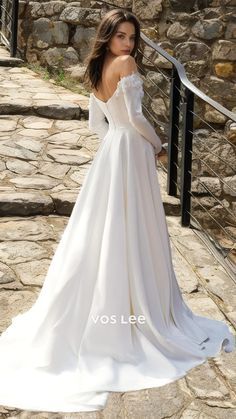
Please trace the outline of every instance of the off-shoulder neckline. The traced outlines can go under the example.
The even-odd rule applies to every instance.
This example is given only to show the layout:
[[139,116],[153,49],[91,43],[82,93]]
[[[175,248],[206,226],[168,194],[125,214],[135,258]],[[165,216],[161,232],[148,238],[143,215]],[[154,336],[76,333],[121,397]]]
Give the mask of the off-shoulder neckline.
[[140,73],[137,71],[135,71],[125,76],[121,77],[121,78],[117,83],[116,89],[115,90],[111,96],[107,101],[104,101],[100,99],[95,95],[93,94],[95,93],[90,93],[91,95],[95,97],[95,99],[106,105],[110,102],[110,100],[114,97],[118,90],[120,83],[125,79],[129,78],[133,76],[139,76],[140,78]]

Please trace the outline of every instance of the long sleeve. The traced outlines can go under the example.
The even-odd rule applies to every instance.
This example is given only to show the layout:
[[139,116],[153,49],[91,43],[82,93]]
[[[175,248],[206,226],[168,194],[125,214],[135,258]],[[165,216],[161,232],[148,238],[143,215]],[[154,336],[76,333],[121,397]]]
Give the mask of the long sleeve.
[[156,133],[153,127],[143,114],[142,109],[142,97],[144,96],[143,85],[143,81],[137,72],[121,77],[119,83],[123,92],[126,105],[130,122],[145,139],[150,142],[153,146],[156,153],[160,152],[162,148],[162,143],[159,136]]
[[101,141],[103,140],[108,130],[109,126],[109,125],[105,120],[105,116],[101,109],[97,103],[96,100],[92,94],[90,94],[89,101],[89,119],[88,124],[89,128],[92,132],[96,133]]

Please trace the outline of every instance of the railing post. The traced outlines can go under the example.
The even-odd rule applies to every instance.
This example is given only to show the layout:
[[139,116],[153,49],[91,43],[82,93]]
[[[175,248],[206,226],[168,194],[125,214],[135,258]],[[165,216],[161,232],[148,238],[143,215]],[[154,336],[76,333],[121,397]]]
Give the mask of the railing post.
[[173,65],[172,70],[171,90],[170,95],[170,120],[169,131],[168,154],[168,163],[167,186],[167,193],[172,196],[177,196],[177,175],[178,153],[178,141],[179,129],[178,131],[179,123],[179,116],[180,94],[180,80],[176,69]]
[[12,12],[11,31],[10,52],[10,54],[13,58],[14,57],[16,56],[17,48],[17,41],[18,23],[18,14],[19,4],[19,0],[12,0]]
[[[0,0],[0,30],[2,30],[2,0]],[[0,34],[0,43],[1,41],[1,32]]]
[[185,88],[185,100],[182,107],[183,111],[183,127],[182,150],[181,177],[181,226],[190,226],[191,197],[191,181],[192,159],[192,146],[193,118],[194,98],[194,94],[187,88]]

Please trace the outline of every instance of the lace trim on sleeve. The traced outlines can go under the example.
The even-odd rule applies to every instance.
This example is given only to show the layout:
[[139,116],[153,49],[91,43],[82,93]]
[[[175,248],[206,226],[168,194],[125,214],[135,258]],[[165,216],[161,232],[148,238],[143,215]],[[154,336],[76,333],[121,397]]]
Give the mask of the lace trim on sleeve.
[[117,95],[121,94],[122,90],[131,89],[138,90],[139,94],[140,92],[141,99],[144,95],[143,86],[143,81],[141,77],[138,72],[134,72],[130,74],[122,77],[119,81],[117,87],[116,95]]

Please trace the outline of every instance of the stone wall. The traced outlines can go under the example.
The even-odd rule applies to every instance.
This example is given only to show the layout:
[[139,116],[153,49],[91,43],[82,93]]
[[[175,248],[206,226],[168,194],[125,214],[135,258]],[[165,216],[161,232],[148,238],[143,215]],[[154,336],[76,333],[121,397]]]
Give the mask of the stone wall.
[[[236,87],[234,82],[236,78],[236,0],[148,0],[113,0],[116,5],[130,8],[139,18],[143,29],[149,38],[159,43],[171,54],[184,64],[188,74],[192,75],[196,84],[209,95],[219,101],[230,110],[236,105]],[[75,1],[70,0],[38,1],[20,0],[19,45],[23,56],[28,62],[57,67],[68,67],[78,64],[82,64],[87,54],[101,17],[108,9],[100,2],[87,0]],[[167,62],[160,57],[155,62],[158,68],[168,68]],[[149,55],[153,52],[146,48],[145,52]]]
[[90,1],[84,0],[77,2],[71,2],[70,0],[62,1],[29,1],[23,0],[20,4],[19,44],[24,58],[29,62],[54,67],[67,67],[82,62],[88,50],[89,42],[95,32],[95,27],[98,23],[101,15],[101,10],[96,8],[90,10]]

